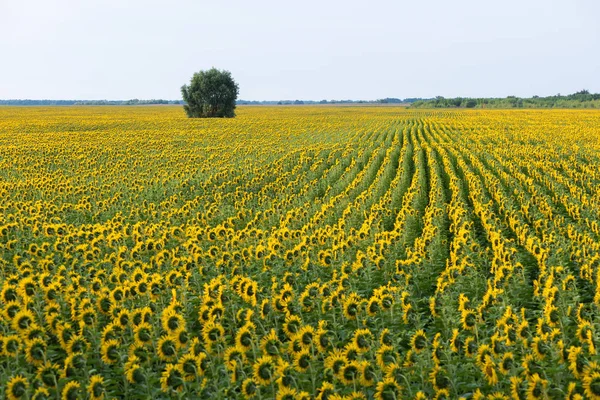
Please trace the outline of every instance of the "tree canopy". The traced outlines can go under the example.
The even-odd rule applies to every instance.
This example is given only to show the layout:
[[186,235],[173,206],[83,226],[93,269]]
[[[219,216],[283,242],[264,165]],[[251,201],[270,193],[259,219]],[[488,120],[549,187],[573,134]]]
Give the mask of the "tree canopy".
[[225,117],[231,118],[235,116],[236,101],[239,91],[239,86],[233,79],[229,71],[219,70],[214,67],[206,71],[200,71],[194,74],[189,85],[183,85],[181,89],[182,95],[185,102],[184,108],[189,118]]

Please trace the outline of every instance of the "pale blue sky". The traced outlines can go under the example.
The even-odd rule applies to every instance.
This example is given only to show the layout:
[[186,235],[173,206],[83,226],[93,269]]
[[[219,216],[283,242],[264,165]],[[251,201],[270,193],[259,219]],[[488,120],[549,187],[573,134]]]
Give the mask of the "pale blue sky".
[[0,98],[81,99],[180,98],[179,89],[196,71],[213,67],[230,70],[240,86],[240,98],[256,100],[300,99],[374,99],[386,97],[520,96],[566,94],[585,88],[600,93],[600,0],[476,0],[349,1],[305,0],[301,1],[107,0],[0,0]]

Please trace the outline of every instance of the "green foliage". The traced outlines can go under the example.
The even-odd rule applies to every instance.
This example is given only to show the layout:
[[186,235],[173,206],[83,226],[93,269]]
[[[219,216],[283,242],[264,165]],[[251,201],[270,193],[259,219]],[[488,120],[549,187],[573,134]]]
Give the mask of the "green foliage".
[[212,68],[207,71],[201,71],[194,74],[189,85],[183,85],[181,89],[182,95],[185,102],[184,108],[189,118],[225,117],[230,118],[235,116],[236,101],[239,91],[239,85],[232,79],[230,71],[223,71]]
[[412,103],[411,108],[600,108],[600,94],[592,94],[586,90],[581,91],[568,95],[558,95],[545,97],[535,96],[528,98],[521,98],[514,96],[509,96],[505,98],[446,98],[439,96],[433,99],[425,100],[418,100]]

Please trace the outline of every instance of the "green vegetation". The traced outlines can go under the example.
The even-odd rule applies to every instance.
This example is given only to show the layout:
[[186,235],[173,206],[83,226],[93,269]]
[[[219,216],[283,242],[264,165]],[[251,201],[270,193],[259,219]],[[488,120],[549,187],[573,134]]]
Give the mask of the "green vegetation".
[[433,99],[416,101],[410,106],[413,108],[600,108],[600,94],[591,94],[588,90],[584,90],[568,95],[558,95],[544,97],[534,96],[530,98],[521,98],[514,96],[509,96],[505,98],[446,98],[439,96]]
[[201,71],[194,74],[189,85],[182,86],[181,90],[183,98],[185,102],[184,108],[189,118],[226,117],[230,118],[235,116],[236,101],[239,91],[239,86],[233,79],[230,72],[225,70],[221,71],[214,68],[207,71]]

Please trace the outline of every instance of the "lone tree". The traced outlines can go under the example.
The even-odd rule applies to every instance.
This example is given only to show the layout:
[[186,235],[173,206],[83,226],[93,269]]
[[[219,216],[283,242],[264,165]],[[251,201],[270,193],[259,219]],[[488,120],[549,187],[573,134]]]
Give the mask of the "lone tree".
[[184,105],[184,109],[189,118],[226,117],[235,117],[236,100],[239,92],[239,86],[233,79],[230,72],[225,70],[221,71],[213,67],[209,70],[205,71],[201,71],[194,74],[189,85],[183,85],[181,89],[183,99],[187,104]]

